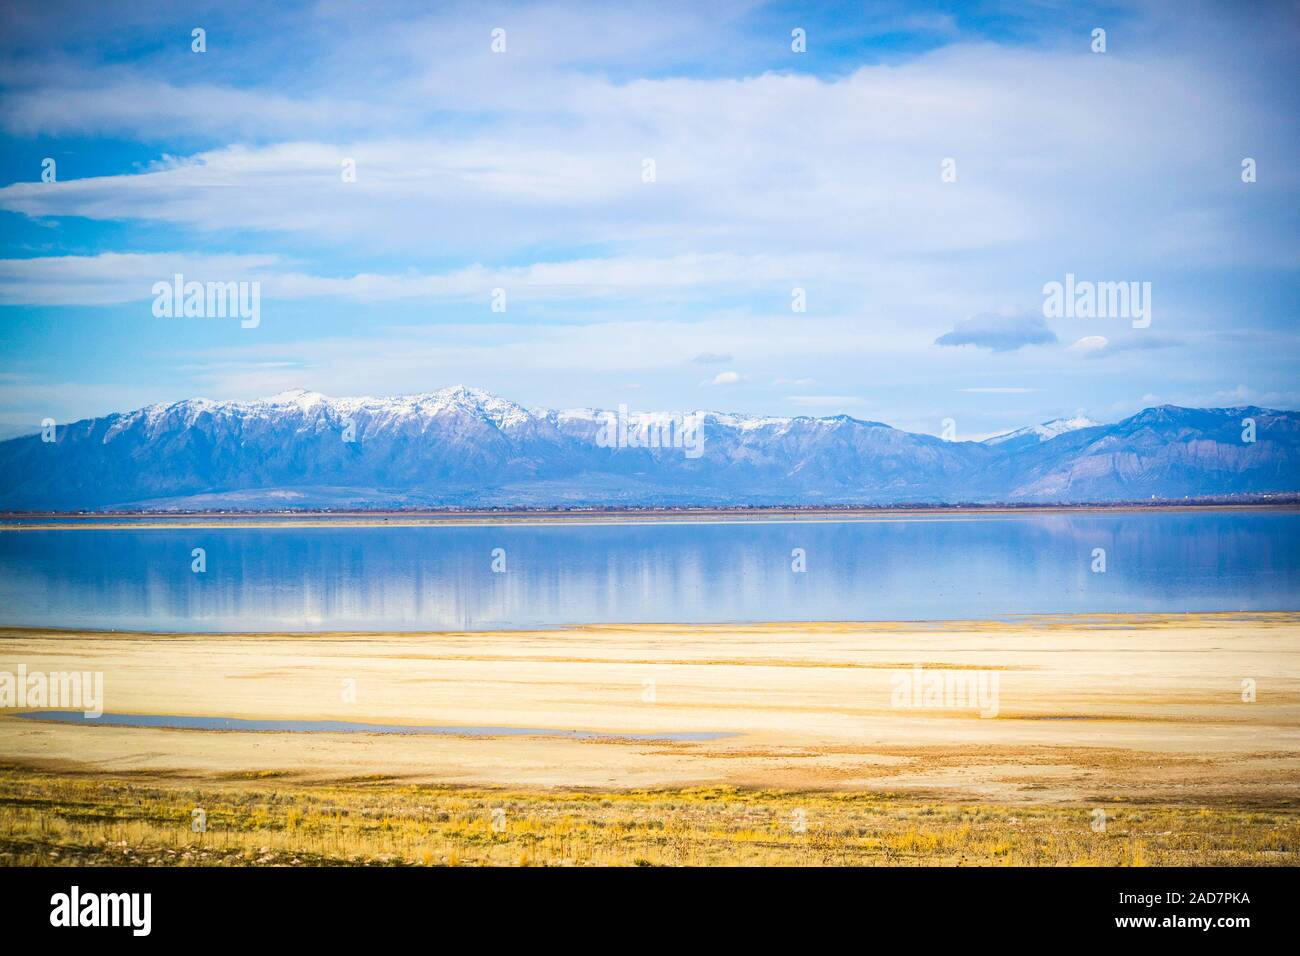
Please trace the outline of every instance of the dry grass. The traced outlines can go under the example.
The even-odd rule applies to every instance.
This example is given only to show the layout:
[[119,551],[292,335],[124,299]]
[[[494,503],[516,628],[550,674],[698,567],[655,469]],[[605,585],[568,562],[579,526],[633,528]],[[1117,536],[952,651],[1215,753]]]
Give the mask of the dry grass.
[[[1093,832],[1091,805],[1034,806],[917,800],[914,795],[753,790],[724,787],[604,792],[565,790],[468,789],[405,785],[380,778],[315,785],[256,775],[227,780],[181,781],[167,777],[50,774],[11,768],[0,772],[0,865],[1220,865],[1300,863],[1300,809],[1294,806],[1189,806],[1110,804],[1104,832]],[[191,810],[206,811],[207,832],[191,832]]]

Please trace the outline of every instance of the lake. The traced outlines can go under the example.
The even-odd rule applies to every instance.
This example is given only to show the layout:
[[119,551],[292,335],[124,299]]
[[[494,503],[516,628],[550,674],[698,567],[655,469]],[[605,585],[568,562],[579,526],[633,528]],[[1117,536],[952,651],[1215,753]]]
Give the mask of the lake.
[[[477,630],[601,623],[693,623],[971,619],[1042,613],[1300,610],[1300,513],[1287,511],[1199,510],[913,515],[848,519],[749,520],[714,523],[634,523],[409,527],[302,527],[33,530],[0,532],[0,624],[156,631]],[[193,572],[195,548],[203,548],[206,571]],[[806,571],[794,572],[795,549],[802,549]],[[1094,571],[1096,548],[1104,551],[1105,571]]]

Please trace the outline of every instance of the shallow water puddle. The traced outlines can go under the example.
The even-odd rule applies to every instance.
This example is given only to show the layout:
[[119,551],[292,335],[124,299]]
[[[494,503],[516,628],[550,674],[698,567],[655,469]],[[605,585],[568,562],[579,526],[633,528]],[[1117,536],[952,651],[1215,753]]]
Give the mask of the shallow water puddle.
[[532,728],[489,726],[437,726],[370,723],[329,720],[281,720],[188,716],[105,713],[95,719],[77,711],[32,711],[15,714],[18,718],[91,725],[215,731],[318,733],[416,734],[470,736],[546,736],[582,739],[685,742],[710,741],[738,735],[732,733],[710,732],[613,733],[566,729]]

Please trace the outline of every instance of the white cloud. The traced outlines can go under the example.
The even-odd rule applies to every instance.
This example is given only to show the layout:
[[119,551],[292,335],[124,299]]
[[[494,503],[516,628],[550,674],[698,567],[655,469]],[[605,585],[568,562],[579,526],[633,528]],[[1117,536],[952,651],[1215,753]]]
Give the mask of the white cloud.
[[100,305],[151,299],[151,286],[158,281],[171,281],[176,272],[197,281],[235,281],[258,278],[270,269],[283,267],[279,256],[271,255],[196,255],[177,252],[156,254],[104,253],[92,256],[66,256],[0,260],[0,305]]
[[1069,347],[1069,351],[1077,355],[1086,356],[1101,352],[1106,349],[1109,343],[1108,339],[1103,336],[1096,335],[1080,338]]
[[734,371],[725,371],[718,373],[712,380],[707,380],[704,384],[715,386],[720,386],[731,385],[739,383],[742,378],[740,374]]
[[[525,91],[500,78],[503,57],[470,58],[487,91],[467,105],[464,82],[429,95],[391,107],[412,113],[404,124],[377,106],[370,130],[351,129],[351,103],[324,97],[313,109],[258,99],[282,141],[259,146],[229,146],[167,161],[139,175],[14,184],[0,190],[0,207],[30,215],[164,222],[203,232],[251,230],[308,237],[358,252],[419,248],[483,256],[547,243],[599,241],[628,247],[767,254],[798,248],[864,256],[930,257],[965,250],[1022,252],[1029,242],[1090,251],[1104,237],[1115,257],[1150,263],[1176,251],[1191,261],[1260,263],[1260,255],[1293,264],[1294,254],[1263,241],[1233,244],[1246,233],[1231,199],[1240,185],[1221,173],[1225,143],[1278,151],[1284,117],[1269,112],[1269,103],[1234,100],[1211,65],[1167,56],[1129,59],[1040,50],[960,43],[894,66],[867,66],[835,79],[772,73],[737,79],[644,79],[619,84],[600,76],[543,70]],[[20,117],[76,109],[103,117],[103,100],[136,102],[141,113],[157,108],[149,90],[111,85],[89,99],[41,87],[39,105],[18,104]],[[241,90],[197,88],[186,106],[198,117],[247,113]],[[434,132],[414,119],[441,105],[489,111],[465,129]],[[323,137],[314,111],[338,110],[334,136]],[[947,156],[957,159],[958,182],[941,183],[938,163]],[[1144,156],[1142,164],[1099,164],[1097,154]],[[641,183],[641,159],[656,159],[657,182]],[[342,183],[340,162],[356,159],[357,182]]]
[[621,257],[541,263],[522,267],[492,268],[476,265],[442,273],[360,274],[338,277],[312,275],[292,270],[293,263],[273,255],[207,255],[170,252],[143,254],[104,253],[94,256],[66,256],[0,260],[0,304],[35,304],[94,305],[147,299],[153,281],[170,280],[175,272],[200,281],[261,280],[265,297],[288,299],[335,297],[364,302],[410,299],[455,300],[488,299],[493,288],[506,288],[510,301],[662,295],[694,289],[736,288],[751,291],[758,285],[777,286],[792,272],[828,274],[837,264],[811,257],[774,258],[726,254],[686,255],[665,258]]

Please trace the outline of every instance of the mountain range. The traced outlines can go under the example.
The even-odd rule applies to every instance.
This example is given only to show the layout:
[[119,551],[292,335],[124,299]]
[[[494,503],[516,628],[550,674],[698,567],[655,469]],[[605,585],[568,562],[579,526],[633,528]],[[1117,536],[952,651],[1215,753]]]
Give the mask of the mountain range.
[[51,435],[27,435],[0,442],[0,510],[213,509],[619,506],[852,505],[912,503],[1082,503],[1300,492],[1300,413],[1251,406],[1207,409],[1159,405],[1109,425],[1078,418],[1046,422],[982,441],[948,441],[850,417],[776,417],[700,412],[684,420],[665,415],[660,420],[695,425],[700,445],[693,456],[680,447],[628,447],[611,411],[530,409],[475,388],[456,386],[430,393],[392,398],[335,398],[300,390],[250,402],[180,401],[59,425]]

